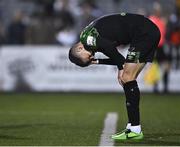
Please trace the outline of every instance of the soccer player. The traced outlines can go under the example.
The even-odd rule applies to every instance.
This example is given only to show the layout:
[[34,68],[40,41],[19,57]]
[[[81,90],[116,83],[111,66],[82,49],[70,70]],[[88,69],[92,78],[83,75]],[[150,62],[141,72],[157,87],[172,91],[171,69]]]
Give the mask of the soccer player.
[[[143,134],[141,129],[140,120],[140,113],[139,109],[140,93],[136,79],[139,74],[147,62],[152,62],[154,55],[160,39],[160,34],[159,30],[156,25],[147,18],[141,15],[132,14],[126,13],[121,13],[117,14],[113,14],[101,17],[89,24],[82,32],[80,36],[80,42],[76,44],[70,49],[69,54],[69,60],[79,66],[83,67],[87,66],[91,64],[100,64],[117,65],[118,69],[118,81],[123,87],[125,93],[126,99],[126,105],[128,117],[128,122],[125,130],[119,133],[112,135],[112,139],[117,140],[126,140],[130,139],[133,140],[143,139]],[[117,46],[122,45],[126,45],[131,44],[125,59],[117,50]],[[109,59],[94,59],[94,54],[97,52],[101,52],[106,55]]]

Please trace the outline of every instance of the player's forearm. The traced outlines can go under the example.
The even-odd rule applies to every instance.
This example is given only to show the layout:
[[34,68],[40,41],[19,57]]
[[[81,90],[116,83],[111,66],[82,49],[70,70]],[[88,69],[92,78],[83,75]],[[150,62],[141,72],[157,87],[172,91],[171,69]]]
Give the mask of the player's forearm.
[[102,52],[112,60],[117,66],[117,63],[123,65],[125,61],[125,58],[118,52],[116,48],[117,44],[106,39],[101,37],[98,37],[97,42],[98,47],[100,48]]
[[80,36],[80,39],[86,49],[95,52],[99,51],[101,52],[110,58],[111,59],[104,59],[100,60],[100,64],[115,65],[117,65],[119,69],[120,69],[124,68],[121,66],[124,64],[125,60],[125,58],[118,52],[116,48],[117,44],[116,42],[112,42],[112,41],[105,38],[101,37],[96,28],[90,26],[83,30],[83,31]]
[[110,59],[96,59],[98,60],[98,64],[112,65],[117,65],[117,63]]
[[111,59],[96,59],[96,64],[110,65],[116,65],[117,66],[119,70],[123,69],[123,65],[120,63],[118,63]]

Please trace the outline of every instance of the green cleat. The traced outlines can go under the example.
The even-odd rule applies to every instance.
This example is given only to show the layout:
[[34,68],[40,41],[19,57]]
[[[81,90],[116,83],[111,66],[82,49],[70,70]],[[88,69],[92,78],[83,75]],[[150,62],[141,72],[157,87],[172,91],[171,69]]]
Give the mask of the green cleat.
[[117,141],[120,140],[139,140],[143,139],[143,133],[142,132],[140,133],[131,132],[129,129],[126,129],[121,132],[116,134],[115,134],[111,136],[112,139]]
[[122,130],[122,131],[117,133],[113,135],[111,135],[112,140],[113,138],[114,137],[119,136],[121,134],[128,131],[128,129],[126,129]]

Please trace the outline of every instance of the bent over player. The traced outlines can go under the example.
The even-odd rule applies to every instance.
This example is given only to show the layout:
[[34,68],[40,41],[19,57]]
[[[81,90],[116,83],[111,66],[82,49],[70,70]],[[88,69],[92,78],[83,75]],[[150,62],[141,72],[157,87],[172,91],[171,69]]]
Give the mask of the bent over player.
[[[139,109],[140,93],[136,79],[139,74],[147,62],[152,62],[154,55],[160,39],[160,34],[159,30],[153,22],[141,15],[132,14],[125,13],[115,14],[104,16],[94,21],[87,26],[82,32],[80,36],[80,42],[76,44],[70,49],[69,54],[69,60],[79,66],[83,67],[87,66],[91,64],[100,64],[117,65],[118,69],[118,81],[122,86],[124,90],[126,98],[126,105],[128,117],[128,122],[125,130],[119,133],[112,135],[112,139],[117,140],[122,140],[133,139],[135,140],[143,138],[143,134],[141,129],[140,120],[140,113]],[[126,45],[131,44],[125,59],[118,51],[116,47],[120,45]],[[97,52],[101,52],[106,55],[109,59],[94,59],[94,54]]]

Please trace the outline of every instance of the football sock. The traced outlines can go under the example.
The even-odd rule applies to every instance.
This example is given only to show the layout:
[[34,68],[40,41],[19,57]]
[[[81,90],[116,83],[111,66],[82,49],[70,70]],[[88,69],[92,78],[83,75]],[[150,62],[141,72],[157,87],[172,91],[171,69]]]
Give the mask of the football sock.
[[131,125],[131,123],[127,123],[126,129],[130,129]]
[[136,81],[136,80],[132,81],[131,81],[124,84],[124,88],[126,99],[126,106],[128,115],[128,119],[130,119],[127,121],[131,123],[131,126],[136,126],[140,125],[140,120],[139,105],[140,97],[140,93],[137,82]]
[[141,126],[139,125],[137,126],[131,126],[130,129],[131,131],[137,133],[141,133]]

